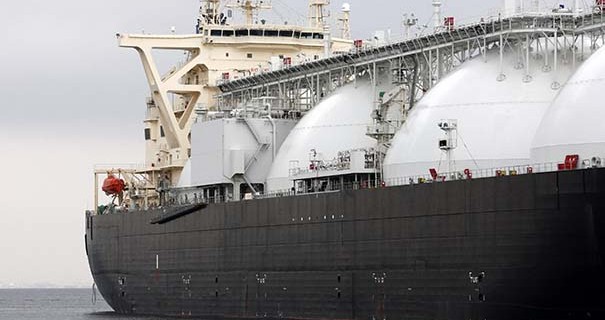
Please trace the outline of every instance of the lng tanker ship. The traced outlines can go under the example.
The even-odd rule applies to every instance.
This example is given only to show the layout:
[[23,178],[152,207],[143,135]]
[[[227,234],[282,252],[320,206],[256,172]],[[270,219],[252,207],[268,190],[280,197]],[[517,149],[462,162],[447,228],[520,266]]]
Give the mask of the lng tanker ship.
[[[433,26],[423,28],[412,15],[405,19],[405,39],[395,41],[385,32],[377,32],[371,41],[350,40],[349,5],[345,4],[339,18],[341,34],[333,37],[325,11],[328,0],[309,0],[309,25],[269,24],[259,12],[272,6],[269,2],[203,0],[194,35],[117,35],[120,46],[134,48],[140,54],[151,92],[145,121],[146,165],[95,168],[95,209],[86,212],[86,251],[94,281],[106,301],[117,313],[202,318],[364,319],[495,319],[508,320],[605,319],[605,250],[605,131],[601,129],[603,84],[605,79],[605,17],[601,0],[586,6],[544,8],[508,0],[499,12],[468,25],[457,25],[454,17],[442,17],[440,1],[434,0]],[[185,59],[162,75],[153,61],[153,50],[183,50]]]

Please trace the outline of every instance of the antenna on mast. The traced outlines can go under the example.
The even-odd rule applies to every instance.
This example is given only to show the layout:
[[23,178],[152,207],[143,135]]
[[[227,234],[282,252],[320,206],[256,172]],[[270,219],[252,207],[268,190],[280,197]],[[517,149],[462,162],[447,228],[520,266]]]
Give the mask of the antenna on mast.
[[220,0],[200,0],[200,9],[198,19],[198,30],[201,25],[209,25],[226,24],[226,18],[220,11]]
[[250,25],[254,24],[254,16],[257,11],[264,9],[271,9],[272,7],[270,1],[266,0],[259,0],[255,1],[249,0],[237,0],[235,4],[228,4],[227,7],[231,8],[235,8],[243,10],[246,18],[246,25]]
[[444,119],[438,122],[438,127],[445,133],[445,137],[439,140],[438,144],[440,149],[446,154],[447,162],[447,172],[455,172],[455,162],[453,156],[453,152],[457,147],[457,133],[458,123],[456,119]]
[[412,27],[414,27],[418,22],[418,18],[412,12],[409,16],[406,12],[403,17],[403,21],[404,33],[406,40],[411,38],[411,34],[410,32]]

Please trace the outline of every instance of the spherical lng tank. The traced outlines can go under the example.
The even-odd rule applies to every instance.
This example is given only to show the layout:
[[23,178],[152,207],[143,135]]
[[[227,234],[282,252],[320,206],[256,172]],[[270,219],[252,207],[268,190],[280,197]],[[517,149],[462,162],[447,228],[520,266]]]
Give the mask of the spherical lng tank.
[[601,48],[590,57],[578,70],[566,84],[547,111],[532,142],[531,157],[532,163],[539,164],[563,163],[567,155],[579,155],[580,160],[589,160],[591,165],[598,165],[599,158],[605,158],[605,131],[603,127],[603,119],[605,119],[605,106],[603,102],[605,91],[605,48]]
[[283,143],[273,163],[267,179],[267,191],[272,192],[291,189],[293,185],[289,172],[293,165],[300,167],[307,167],[309,162],[309,154],[312,149],[321,154],[324,160],[328,160],[336,157],[339,151],[361,148],[370,148],[375,146],[375,141],[366,135],[368,125],[372,124],[371,115],[374,92],[368,81],[359,80],[356,84],[350,84],[338,89],[332,94],[316,106],[306,115],[302,118]]
[[[547,69],[545,57],[533,54],[528,67],[522,64],[522,56],[512,52],[505,52],[502,68],[498,52],[490,52],[485,60],[480,57],[466,62],[440,82],[415,106],[406,122],[395,137],[385,160],[384,169],[385,180],[429,174],[429,169],[434,168],[439,172],[486,169],[527,164],[529,160],[529,153],[531,140],[546,109],[556,95],[559,83],[564,83],[572,73],[571,63],[563,64],[560,60],[557,72]],[[453,167],[449,169],[444,152],[438,148],[438,141],[444,138],[444,131],[438,127],[438,123],[445,119],[457,120],[458,128],[457,148],[451,151]],[[553,56],[551,52],[548,58],[552,67]]]

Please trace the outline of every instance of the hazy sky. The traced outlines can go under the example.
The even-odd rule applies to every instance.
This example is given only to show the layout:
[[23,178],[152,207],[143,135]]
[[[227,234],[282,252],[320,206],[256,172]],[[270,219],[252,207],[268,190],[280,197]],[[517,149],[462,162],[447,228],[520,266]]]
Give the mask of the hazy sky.
[[[84,223],[84,210],[92,207],[93,189],[92,169],[94,164],[121,163],[139,163],[143,161],[143,119],[145,112],[144,100],[149,92],[137,54],[132,50],[117,48],[115,32],[167,33],[173,25],[179,33],[188,33],[194,29],[198,0],[115,0],[93,1],[71,0],[21,0],[2,3],[0,14],[0,163],[3,172],[0,192],[0,286],[12,283],[27,285],[46,283],[92,285],[83,245]],[[394,36],[402,34],[401,23],[404,12],[415,12],[421,23],[429,23],[431,15],[431,0],[350,0],[352,8],[352,30],[354,38],[367,38],[376,30],[391,29]],[[502,0],[443,0],[445,14],[457,16],[462,21],[477,20],[500,6]],[[307,0],[273,0],[279,19],[295,22],[305,15]],[[332,0],[332,17],[336,16],[343,1]],[[545,4],[558,1],[540,1]]]

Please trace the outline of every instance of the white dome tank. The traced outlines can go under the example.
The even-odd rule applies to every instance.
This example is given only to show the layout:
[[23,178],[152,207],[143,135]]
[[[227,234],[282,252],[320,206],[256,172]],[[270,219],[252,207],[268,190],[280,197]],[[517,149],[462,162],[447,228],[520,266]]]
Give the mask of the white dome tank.
[[290,175],[291,165],[298,163],[298,167],[308,166],[310,149],[314,149],[322,155],[323,159],[328,160],[336,157],[339,151],[361,148],[370,148],[376,145],[376,141],[366,135],[368,125],[372,124],[371,113],[373,106],[373,90],[368,81],[358,80],[356,86],[352,84],[340,88],[316,106],[306,115],[302,118],[283,143],[272,165],[267,181],[267,192],[273,192],[290,189],[293,185]]
[[556,169],[556,163],[563,163],[567,155],[579,155],[581,160],[590,160],[594,157],[605,158],[605,131],[603,127],[603,119],[605,119],[604,91],[605,85],[605,48],[601,48],[590,57],[578,70],[563,88],[547,111],[532,142],[531,157],[532,163],[539,164],[545,164]]
[[[406,122],[395,137],[385,160],[384,169],[385,180],[416,176],[427,176],[431,167],[444,174],[448,169],[445,153],[438,148],[438,140],[445,138],[445,133],[437,126],[440,121],[446,119],[456,119],[458,124],[457,148],[452,151],[453,167],[455,171],[486,169],[527,164],[530,157],[529,153],[531,140],[545,111],[557,93],[556,84],[565,82],[572,73],[571,64],[560,63],[558,72],[544,72],[544,58],[538,59],[532,57],[529,72],[530,78],[526,77],[524,66],[520,65],[515,54],[509,53],[505,54],[503,72],[505,79],[501,78],[499,54],[490,52],[487,61],[479,58],[466,62],[439,83],[415,106]],[[551,54],[549,61],[554,61]]]

